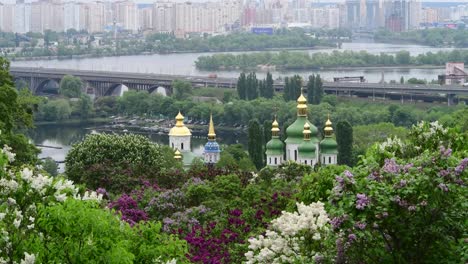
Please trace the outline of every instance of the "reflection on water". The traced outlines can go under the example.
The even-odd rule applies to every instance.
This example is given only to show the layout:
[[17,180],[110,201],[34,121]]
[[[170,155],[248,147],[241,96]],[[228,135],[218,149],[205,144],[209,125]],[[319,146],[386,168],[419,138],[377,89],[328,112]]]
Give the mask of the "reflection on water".
[[[59,162],[64,161],[66,156],[72,145],[83,140],[88,134],[90,134],[97,125],[98,124],[89,124],[45,125],[39,125],[33,130],[29,131],[28,135],[35,144],[54,147],[59,147],[59,149],[53,148],[41,147],[41,152],[39,155],[40,158],[50,157]],[[208,141],[202,136],[192,136],[192,151],[200,156],[203,152],[204,145]],[[221,144],[226,144],[243,143],[244,140],[234,137],[232,133],[221,133],[217,131],[217,132],[220,137],[217,141]],[[165,145],[169,145],[169,140],[167,135],[151,134],[141,134],[150,138],[154,142]],[[64,171],[64,164],[60,162],[60,171]]]

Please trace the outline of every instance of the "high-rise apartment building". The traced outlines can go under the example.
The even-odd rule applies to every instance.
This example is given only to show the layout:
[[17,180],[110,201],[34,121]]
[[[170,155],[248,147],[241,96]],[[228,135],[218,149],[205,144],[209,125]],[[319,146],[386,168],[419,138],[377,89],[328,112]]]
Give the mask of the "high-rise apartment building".
[[14,22],[15,10],[15,6],[11,4],[0,4],[0,12],[1,16],[0,18],[1,22],[0,27],[1,30],[7,32],[14,32]]
[[175,29],[175,14],[176,10],[175,7],[175,3],[165,2],[157,2],[153,4],[152,15],[153,30],[157,32],[173,32]]
[[114,14],[116,22],[122,27],[127,30],[133,31],[137,31],[138,29],[137,6],[135,2],[131,1],[120,1],[122,2],[118,2],[114,3]]

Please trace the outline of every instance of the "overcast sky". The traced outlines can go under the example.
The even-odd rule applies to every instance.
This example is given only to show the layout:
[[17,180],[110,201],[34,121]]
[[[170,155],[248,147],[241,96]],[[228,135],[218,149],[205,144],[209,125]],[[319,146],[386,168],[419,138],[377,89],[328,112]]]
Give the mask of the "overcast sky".
[[[429,2],[448,3],[446,2],[455,3],[468,3],[468,0],[422,0],[422,2]],[[332,3],[343,2],[346,0],[315,0],[315,2],[322,3]],[[196,2],[217,1],[224,1],[222,0],[174,0],[172,1],[179,2],[185,2],[189,1]],[[158,0],[134,0],[135,2],[140,3],[152,3]],[[94,0],[62,0],[65,1],[88,2],[92,2]],[[0,0],[0,3],[15,3],[15,0]],[[37,0],[26,0],[26,2],[32,2]],[[163,0],[166,1],[168,0]]]

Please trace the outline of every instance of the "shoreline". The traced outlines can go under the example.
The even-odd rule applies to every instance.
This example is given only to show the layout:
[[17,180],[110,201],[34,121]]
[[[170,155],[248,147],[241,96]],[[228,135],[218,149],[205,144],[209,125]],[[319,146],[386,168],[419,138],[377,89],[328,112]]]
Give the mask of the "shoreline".
[[79,55],[57,56],[59,55],[51,56],[27,57],[5,57],[11,61],[21,61],[23,62],[45,60],[43,61],[52,60],[67,60],[80,59],[97,58],[120,57],[134,56],[153,55],[162,55],[185,54],[192,54],[215,53],[248,52],[269,52],[292,51],[319,50],[324,50],[337,48],[334,46],[315,46],[313,47],[301,47],[279,48],[258,49],[252,50],[245,49],[224,51],[200,51],[192,50],[184,51],[162,52],[144,52],[133,54],[112,54],[100,56],[101,55],[87,54]]
[[[446,68],[442,65],[405,65],[397,66],[399,65],[392,66],[388,66],[370,65],[368,66],[344,66],[322,67],[312,67],[314,68],[307,67],[303,67],[287,68],[279,66],[275,66],[277,71],[288,71],[297,70],[301,71],[316,70],[358,70],[381,69],[442,69]],[[257,68],[248,68],[244,69],[240,68],[208,69],[199,68],[197,67],[198,70],[203,71],[216,71],[218,72],[238,70],[245,70],[249,71],[256,70],[260,70]]]

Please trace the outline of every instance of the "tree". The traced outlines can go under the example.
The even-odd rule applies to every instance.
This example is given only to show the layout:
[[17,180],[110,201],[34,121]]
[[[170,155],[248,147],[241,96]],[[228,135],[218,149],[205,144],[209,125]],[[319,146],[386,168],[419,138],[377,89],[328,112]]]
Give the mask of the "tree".
[[400,80],[400,84],[404,84],[405,82],[405,80],[403,76],[401,76]]
[[152,142],[147,138],[143,136],[131,134],[124,135],[108,134],[93,134],[86,137],[84,141],[74,145],[67,155],[65,160],[66,168],[66,174],[68,178],[76,182],[86,184],[88,188],[95,189],[101,187],[105,188],[109,191],[122,192],[130,189],[145,179],[150,181],[157,182],[162,181],[159,176],[164,175],[164,171],[174,166],[175,162],[172,157],[170,159],[166,157],[165,152],[166,147],[160,146]]
[[246,85],[247,83],[246,90],[246,99],[249,100],[253,100],[257,98],[258,98],[258,80],[257,80],[255,72],[251,72],[247,77]]
[[38,99],[32,96],[30,92],[21,90],[19,93],[15,90],[13,80],[9,72],[9,62],[0,56],[0,142],[2,142],[1,148],[5,144],[15,148],[16,152],[16,158],[15,163],[28,164],[35,164],[37,161],[37,155],[40,151],[32,145],[24,135],[14,133],[14,129],[28,128],[33,126],[33,111],[38,101]]
[[314,95],[314,100],[311,102],[314,104],[320,104],[321,101],[323,96],[323,83],[319,74],[318,74],[315,79],[315,87],[314,85],[315,90]]
[[186,81],[180,80],[175,80],[172,82],[173,92],[174,92],[173,97],[178,100],[184,100],[190,97],[192,94],[193,93],[191,83]]
[[246,76],[244,72],[242,72],[239,77],[237,83],[237,90],[239,98],[239,99],[244,100],[246,99],[246,93],[247,83]]
[[272,75],[270,72],[267,72],[267,74],[266,79],[264,85],[265,83],[265,93],[264,97],[267,98],[273,98],[274,94],[274,83]]
[[291,100],[289,96],[290,92],[290,88],[289,77],[285,77],[284,80],[284,82],[283,97],[285,101],[289,101]]
[[347,121],[341,121],[337,123],[336,132],[336,138],[338,146],[338,163],[341,164],[351,166],[353,165],[352,155],[353,147],[353,130],[351,124]]
[[315,96],[315,86],[316,84],[315,79],[315,75],[310,75],[308,80],[307,87],[307,98],[309,103],[310,103],[314,102]]
[[302,78],[298,75],[294,75],[290,80],[289,96],[289,100],[295,100],[300,96],[302,87]]
[[43,170],[47,172],[49,175],[53,176],[57,176],[58,172],[58,166],[57,164],[52,158],[48,157],[45,159],[44,160],[42,166]]
[[264,80],[259,80],[258,82],[258,86],[259,96],[262,97],[266,98],[266,81]]
[[93,111],[93,103],[88,95],[84,94],[83,94],[80,99],[78,107],[79,112],[81,119],[86,119],[90,117],[92,115]]
[[259,123],[258,120],[254,119],[249,122],[248,137],[248,150],[250,158],[255,165],[255,166],[259,171],[263,166],[263,156],[264,158],[263,149],[263,134]]
[[407,51],[399,51],[398,53],[397,51],[396,57],[395,59],[397,64],[403,65],[407,65],[410,64],[411,57],[409,52]]
[[83,87],[83,83],[80,78],[69,75],[65,75],[60,82],[59,93],[64,96],[71,98],[78,98],[81,96]]

